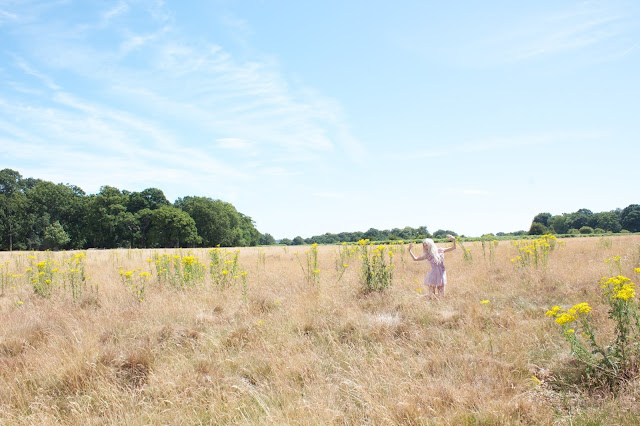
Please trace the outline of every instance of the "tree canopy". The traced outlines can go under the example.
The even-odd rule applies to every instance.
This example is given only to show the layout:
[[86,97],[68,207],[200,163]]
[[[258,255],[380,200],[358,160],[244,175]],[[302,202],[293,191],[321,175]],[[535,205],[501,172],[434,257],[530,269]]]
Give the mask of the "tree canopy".
[[640,205],[636,204],[632,204],[623,209],[595,213],[588,209],[583,208],[571,213],[564,213],[560,215],[552,215],[549,213],[540,213],[533,218],[529,233],[531,235],[538,235],[546,233],[563,234],[586,234],[594,232],[605,232],[618,233],[622,231],[636,232],[640,232]]
[[127,247],[132,248],[234,246],[257,245],[261,240],[272,242],[273,236],[265,239],[255,227],[250,217],[239,212],[230,203],[203,197],[180,197],[173,205],[168,201],[160,188],[148,188],[139,192],[133,192],[110,186],[102,186],[97,194],[88,195],[79,187],[69,184],[57,184],[39,179],[25,178],[15,170],[5,169],[0,171],[0,250],[21,250],[111,248]]

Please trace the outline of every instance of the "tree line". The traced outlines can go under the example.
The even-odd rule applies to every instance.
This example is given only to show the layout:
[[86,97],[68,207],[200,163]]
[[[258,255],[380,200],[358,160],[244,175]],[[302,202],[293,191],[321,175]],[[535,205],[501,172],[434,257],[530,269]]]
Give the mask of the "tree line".
[[550,213],[540,213],[535,216],[532,222],[529,232],[530,235],[541,235],[549,233],[558,234],[580,234],[634,232],[640,232],[640,205],[636,204],[632,204],[622,209],[618,209],[606,212],[595,213],[588,209],[581,209],[572,213],[564,213],[560,215],[553,215]]
[[87,194],[78,186],[67,184],[57,184],[39,179],[23,178],[18,171],[3,168],[0,172],[0,250],[44,250],[102,248],[131,248],[222,247],[251,246],[276,242],[269,234],[262,235],[255,227],[251,218],[239,212],[230,203],[205,197],[191,196],[179,198],[172,204],[166,198],[162,190],[155,188],[149,188],[139,192],[123,190],[110,186],[102,186],[98,194]]
[[337,233],[327,233],[306,238],[297,235],[294,239],[284,238],[280,240],[280,244],[288,245],[319,244],[335,244],[345,242],[356,242],[363,239],[368,239],[371,241],[396,241],[401,240],[406,241],[417,240],[427,238],[443,238],[446,234],[459,235],[452,231],[440,229],[432,234],[428,230],[426,226],[420,226],[416,228],[407,226],[401,229],[397,228],[382,230],[371,228],[366,231],[345,232]]

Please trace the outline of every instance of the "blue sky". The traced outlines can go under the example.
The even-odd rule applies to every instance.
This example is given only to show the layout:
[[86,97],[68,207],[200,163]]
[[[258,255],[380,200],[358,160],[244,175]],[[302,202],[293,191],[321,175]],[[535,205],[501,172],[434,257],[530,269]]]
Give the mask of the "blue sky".
[[223,199],[253,218],[259,231],[281,238],[361,230],[427,226],[429,230],[447,229],[470,236],[527,229],[536,213],[560,214],[586,208],[598,213],[638,203],[637,168],[640,151],[640,3],[635,1],[444,2],[428,1],[268,1],[52,0],[44,1],[0,0],[0,167],[18,170],[23,176],[76,185],[93,194],[106,184],[135,192],[151,187],[161,188],[169,200],[191,195]]

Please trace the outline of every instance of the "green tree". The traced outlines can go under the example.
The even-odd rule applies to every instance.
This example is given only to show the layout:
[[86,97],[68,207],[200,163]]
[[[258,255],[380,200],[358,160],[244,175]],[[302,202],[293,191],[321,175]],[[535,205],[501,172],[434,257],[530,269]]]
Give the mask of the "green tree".
[[45,248],[52,250],[64,249],[70,243],[71,239],[60,223],[56,221],[48,226],[45,230],[44,238]]
[[445,238],[447,234],[450,234],[454,236],[458,236],[458,234],[450,230],[445,230],[439,229],[433,233],[433,238]]
[[539,222],[532,222],[530,229],[528,233],[530,235],[543,235],[547,233],[548,231],[546,226]]
[[596,227],[608,231],[616,233],[620,232],[622,228],[620,221],[620,215],[615,212],[605,212],[596,214],[597,220]]
[[596,223],[595,222],[596,219],[592,211],[587,209],[579,209],[577,212],[569,214],[566,219],[565,223],[568,228],[579,229],[584,226],[595,227]]
[[0,239],[2,249],[12,250],[15,248],[22,249],[26,248],[23,241],[20,241],[26,227],[24,210],[26,203],[26,198],[23,192],[22,177],[17,171],[10,169],[3,169],[0,172]]
[[271,234],[267,233],[266,233],[261,236],[259,244],[262,245],[272,245],[276,244],[276,240],[275,239]]
[[56,222],[61,225],[70,240],[65,244],[65,248],[81,248],[86,240],[86,224],[85,220],[86,214],[84,192],[76,186],[60,184],[39,180],[33,180],[25,192],[27,200],[25,211],[29,228],[27,238],[31,249],[43,249],[45,244],[45,231]]
[[540,223],[546,227],[550,226],[550,220],[553,216],[549,213],[540,213],[534,217],[533,222],[536,223]]
[[148,235],[150,231],[153,219],[153,211],[147,208],[143,208],[135,213],[135,217],[138,228],[134,234],[134,240],[137,247],[145,248],[149,247],[148,242]]
[[250,217],[244,215],[236,210],[232,204],[206,197],[190,197],[176,200],[175,206],[186,212],[194,219],[199,235],[202,239],[202,246],[213,247],[218,245],[226,247],[257,245],[260,239],[260,233],[256,230]]
[[300,236],[296,236],[292,241],[292,245],[303,245],[304,243],[304,241],[302,237]]
[[90,197],[88,203],[88,224],[91,234],[91,246],[98,248],[108,248],[125,247],[129,245],[130,241],[130,233],[128,228],[130,217],[126,215],[128,200],[128,195],[122,192],[117,188],[109,186],[103,186],[98,194]]
[[631,204],[622,210],[620,218],[622,228],[631,232],[640,232],[640,205],[636,204]]
[[198,235],[195,222],[191,216],[186,212],[172,206],[164,206],[152,211],[152,221],[151,228],[149,232],[149,239],[153,247],[185,247],[194,246],[200,243],[201,239]]
[[557,215],[552,217],[549,221],[549,226],[555,233],[562,234],[567,233],[569,228],[566,223],[566,215]]
[[166,198],[162,190],[155,188],[148,188],[140,192],[133,192],[129,194],[127,206],[128,211],[134,214],[141,210],[145,209],[154,210],[163,206],[172,205]]

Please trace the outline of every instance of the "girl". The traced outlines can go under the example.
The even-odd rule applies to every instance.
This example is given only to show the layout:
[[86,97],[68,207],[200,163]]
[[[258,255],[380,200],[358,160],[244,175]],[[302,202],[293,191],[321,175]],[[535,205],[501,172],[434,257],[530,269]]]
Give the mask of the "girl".
[[448,234],[445,236],[453,242],[452,246],[445,248],[438,248],[435,244],[433,240],[428,238],[423,241],[423,255],[416,257],[412,252],[413,243],[409,243],[409,253],[414,261],[428,260],[431,265],[431,269],[427,276],[425,277],[424,284],[432,289],[432,294],[439,296],[444,295],[444,290],[447,280],[444,262],[444,253],[456,249],[456,239],[452,235]]

